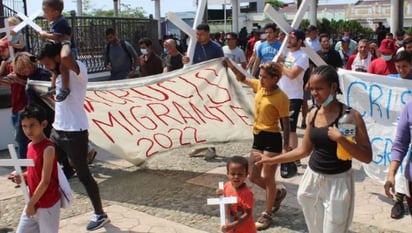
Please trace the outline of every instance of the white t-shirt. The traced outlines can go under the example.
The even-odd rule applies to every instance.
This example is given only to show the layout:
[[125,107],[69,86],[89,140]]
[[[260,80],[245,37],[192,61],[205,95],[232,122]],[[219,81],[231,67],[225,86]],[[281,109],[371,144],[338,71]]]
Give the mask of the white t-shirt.
[[303,82],[304,84],[303,78],[305,71],[309,66],[309,58],[303,50],[299,49],[298,51],[292,52],[288,51],[284,60],[284,65],[288,68],[295,66],[297,66],[303,69],[301,73],[293,80],[289,79],[286,75],[282,75],[282,76],[278,83],[279,87],[285,92],[290,99],[303,99]]
[[[87,130],[89,126],[87,117],[86,112],[83,106],[85,100],[87,85],[88,81],[87,70],[86,66],[81,62],[77,61],[80,71],[79,75],[76,75],[75,72],[70,70],[70,82],[69,86],[71,91],[65,100],[61,102],[55,102],[55,117],[53,125],[54,129],[62,131],[82,131]],[[56,82],[56,90],[57,94],[59,94],[62,83],[61,75],[58,75]]]
[[246,58],[245,54],[241,48],[237,47],[232,50],[228,47],[230,46],[224,45],[222,49],[225,56],[231,59],[237,63],[240,64],[246,62]]

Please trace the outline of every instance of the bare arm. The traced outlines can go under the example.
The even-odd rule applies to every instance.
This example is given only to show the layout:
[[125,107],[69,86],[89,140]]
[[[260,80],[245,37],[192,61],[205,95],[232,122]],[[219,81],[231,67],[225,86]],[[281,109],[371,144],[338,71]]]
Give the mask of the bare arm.
[[390,163],[387,179],[384,185],[385,193],[389,198],[393,198],[393,195],[396,193],[395,188],[395,175],[401,163],[401,162],[396,160],[392,160]]
[[262,58],[260,58],[256,56],[256,57],[253,64],[252,73],[250,74],[255,75],[258,69],[259,64],[260,66],[261,59]]
[[223,226],[222,227],[222,232],[226,232],[232,230],[236,228],[253,216],[252,209],[245,209],[245,211],[241,217],[237,220],[227,224]]
[[232,64],[230,60],[226,58],[225,61],[227,65],[232,71],[235,75],[237,80],[248,85],[249,87],[251,84],[251,79],[248,77],[247,77]]
[[287,67],[283,65],[282,71],[284,75],[285,75],[290,79],[292,80],[296,78],[303,72],[304,72],[304,69],[296,65],[294,65],[290,68],[287,68]]

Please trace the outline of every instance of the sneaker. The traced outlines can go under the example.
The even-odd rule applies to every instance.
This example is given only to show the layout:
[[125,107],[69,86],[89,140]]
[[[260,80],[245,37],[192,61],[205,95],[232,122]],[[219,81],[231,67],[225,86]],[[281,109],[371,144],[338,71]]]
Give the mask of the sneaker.
[[280,205],[281,203],[285,198],[287,194],[287,190],[286,189],[282,187],[283,188],[277,189],[277,193],[276,197],[275,202],[272,208],[272,213],[273,213],[277,212],[280,208]]
[[273,221],[272,216],[265,212],[263,212],[260,216],[255,224],[257,230],[264,230],[270,227]]
[[391,210],[391,218],[395,219],[399,219],[403,217],[405,213],[405,209],[403,203],[401,202],[395,202],[395,203]]
[[61,102],[65,100],[70,93],[70,89],[68,88],[64,88],[60,89],[59,95],[58,93],[55,97],[55,101],[57,102]]
[[87,155],[88,160],[88,164],[92,164],[97,154],[97,152],[93,147],[88,153],[88,157]]
[[91,220],[88,224],[87,226],[87,230],[90,231],[96,230],[100,228],[110,221],[107,215],[108,214],[102,214],[100,215],[94,214]]
[[207,148],[207,151],[204,157],[206,161],[207,160],[210,160],[216,157],[216,150],[213,146],[213,148]]
[[202,148],[199,148],[195,149],[191,152],[189,153],[189,157],[201,157],[204,156],[200,154],[200,153],[205,151],[209,149],[206,147]]

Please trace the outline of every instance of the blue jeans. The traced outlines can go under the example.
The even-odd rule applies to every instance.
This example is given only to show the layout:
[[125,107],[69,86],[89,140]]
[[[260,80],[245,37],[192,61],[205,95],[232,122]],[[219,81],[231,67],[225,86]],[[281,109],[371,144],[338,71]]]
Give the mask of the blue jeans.
[[17,113],[12,113],[11,119],[12,121],[13,127],[15,130],[15,140],[17,144],[18,148],[17,155],[18,155],[19,159],[23,159],[27,158],[27,148],[29,141],[29,140],[25,135],[22,128],[21,124],[20,113],[16,112]]

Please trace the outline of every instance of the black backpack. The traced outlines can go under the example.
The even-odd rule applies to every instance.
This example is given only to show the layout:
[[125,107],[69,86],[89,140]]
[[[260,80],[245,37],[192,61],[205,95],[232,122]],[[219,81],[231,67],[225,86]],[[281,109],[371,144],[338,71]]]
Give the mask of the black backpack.
[[[130,60],[131,64],[133,64],[133,57],[131,53],[128,49],[124,40],[120,40],[120,44],[123,49],[126,53]],[[112,62],[110,60],[109,51],[110,53],[110,43],[108,43],[106,47],[106,51],[107,61],[108,63]]]

